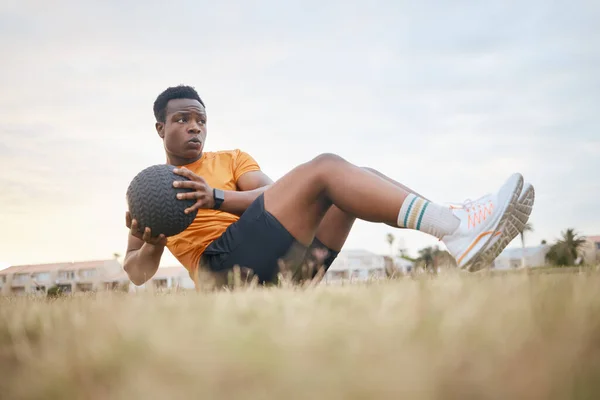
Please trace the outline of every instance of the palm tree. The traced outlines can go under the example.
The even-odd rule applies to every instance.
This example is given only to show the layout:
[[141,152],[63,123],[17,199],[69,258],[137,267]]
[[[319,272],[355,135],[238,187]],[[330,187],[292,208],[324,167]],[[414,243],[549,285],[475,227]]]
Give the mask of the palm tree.
[[581,255],[582,251],[582,247],[585,245],[586,241],[585,237],[582,237],[575,232],[574,229],[568,229],[564,232],[563,236],[567,252],[568,251],[574,262]]
[[397,257],[403,258],[409,260],[411,260],[411,256],[410,258],[406,253],[407,253],[407,250],[403,248],[399,248],[397,252]]
[[[437,273],[439,267],[443,266],[446,267],[458,267],[455,259],[447,250],[442,250],[437,246],[434,247],[427,247],[422,249],[418,251],[419,256],[415,259],[410,261],[420,264],[425,270],[429,270],[430,272]],[[409,257],[405,257],[406,259],[410,259]]]
[[427,247],[418,251],[419,256],[416,261],[422,264],[427,271],[434,266],[436,252],[440,250],[436,246],[435,250],[433,247]]
[[522,246],[522,268],[524,268],[526,263],[525,256],[525,232],[532,232],[533,230],[533,226],[532,224],[528,222],[519,233],[520,235]]
[[457,267],[457,263],[455,258],[446,250],[441,250],[436,248],[434,256],[434,266],[436,270],[439,266],[452,267]]
[[395,240],[395,236],[393,234],[389,233],[386,236],[386,240],[390,247],[390,256],[393,260],[393,244]]
[[581,254],[581,249],[585,244],[587,240],[578,234],[571,228],[570,228],[562,232],[562,239],[556,242],[549,250],[545,258],[554,265],[559,266],[570,266],[575,264],[575,262]]

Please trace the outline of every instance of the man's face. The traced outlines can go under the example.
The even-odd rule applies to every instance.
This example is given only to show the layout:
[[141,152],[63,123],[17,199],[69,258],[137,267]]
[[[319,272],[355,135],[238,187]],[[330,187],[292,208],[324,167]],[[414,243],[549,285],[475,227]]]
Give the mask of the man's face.
[[172,164],[185,164],[199,159],[202,153],[206,137],[206,125],[207,119],[205,110],[201,103],[196,100],[190,99],[175,99],[169,101],[167,105],[165,123],[158,122],[156,126],[159,136],[163,139],[165,150]]

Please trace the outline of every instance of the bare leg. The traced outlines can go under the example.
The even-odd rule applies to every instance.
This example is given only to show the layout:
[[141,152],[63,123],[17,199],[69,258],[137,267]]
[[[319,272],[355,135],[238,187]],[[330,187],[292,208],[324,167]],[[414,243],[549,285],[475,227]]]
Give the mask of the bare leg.
[[[331,255],[327,252],[330,250],[337,253],[341,251],[356,220],[355,216],[343,211],[333,204],[326,213],[318,227],[316,237],[328,249],[324,249],[317,245],[315,250],[310,251],[306,262],[294,277],[297,282],[305,282],[309,280],[313,283],[319,283],[330,266],[326,261]],[[405,186],[378,171],[368,167],[362,167],[362,169],[368,171],[398,187],[418,195],[420,195]]]
[[372,168],[368,167],[362,167],[363,169],[368,171],[391,183],[400,188],[401,188],[410,193],[412,193],[426,200],[431,201],[431,200],[400,183],[387,176],[380,172]]
[[[343,247],[354,224],[356,217],[341,210],[333,204],[326,213],[317,230],[316,237],[326,246],[330,249],[339,252]],[[423,198],[428,199],[407,187],[376,170],[368,167],[362,167],[362,169],[370,172],[400,188],[412,193]]]
[[385,223],[391,226],[397,226],[397,218],[403,202],[410,192],[370,172],[352,164],[335,155],[325,154],[297,167],[283,177],[265,192],[265,208],[279,220],[298,241],[308,246],[315,236],[323,219],[333,204],[345,213],[367,221]]
[[[429,234],[444,241],[460,268],[470,268],[472,263],[487,255],[486,245],[510,215],[514,203],[522,186],[523,178],[521,174],[513,173],[497,193],[483,196],[479,201],[462,208],[454,208],[430,201],[390,179],[352,164],[336,155],[324,154],[293,169],[264,192],[264,204],[266,211],[275,217],[299,243],[309,247],[317,234],[322,236],[324,245],[330,244],[332,249],[340,249],[353,223],[352,217],[375,223],[384,223],[394,227],[402,226]],[[347,228],[341,234],[328,231],[321,225],[327,214],[333,209],[328,218]]]

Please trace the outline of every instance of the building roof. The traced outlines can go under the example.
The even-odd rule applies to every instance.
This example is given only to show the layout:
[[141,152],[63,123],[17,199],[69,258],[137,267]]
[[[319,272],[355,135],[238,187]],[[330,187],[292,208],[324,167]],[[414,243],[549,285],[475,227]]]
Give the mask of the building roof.
[[0,275],[9,275],[19,273],[26,273],[30,274],[30,273],[51,271],[58,270],[61,266],[66,265],[63,263],[58,263],[54,264],[50,264],[28,265],[22,265],[12,266],[4,269],[0,271]]
[[95,260],[91,261],[77,262],[65,263],[63,268],[58,269],[64,271],[69,271],[82,270],[87,269],[100,268],[112,265],[115,266],[121,266],[117,260],[111,259],[106,260]]
[[586,236],[586,240],[593,242],[600,242],[600,236],[596,236],[598,235],[594,236]]
[[12,266],[0,271],[0,275],[9,275],[17,273],[26,273],[28,274],[40,272],[65,271],[70,271],[88,269],[102,267],[106,266],[108,264],[118,264],[118,261],[113,259],[108,259],[106,260],[97,260],[78,262],[67,262],[44,264],[20,265]]

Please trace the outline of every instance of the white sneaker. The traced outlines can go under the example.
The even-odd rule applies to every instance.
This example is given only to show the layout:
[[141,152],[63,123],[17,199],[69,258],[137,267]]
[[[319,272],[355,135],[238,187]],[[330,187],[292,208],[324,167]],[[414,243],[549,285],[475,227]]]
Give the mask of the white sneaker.
[[520,173],[512,174],[496,193],[485,195],[474,201],[468,201],[458,206],[450,206],[453,212],[460,220],[460,225],[454,233],[444,236],[441,240],[455,259],[459,268],[468,270],[472,263],[486,250],[487,246],[495,235],[501,235],[500,229],[512,213],[523,186],[523,178]]
[[474,258],[469,269],[472,272],[480,270],[490,265],[493,261],[512,241],[525,227],[532,211],[535,199],[535,188],[529,183],[525,183],[522,191],[515,205],[514,211],[501,229],[501,234],[493,237],[484,251]]

